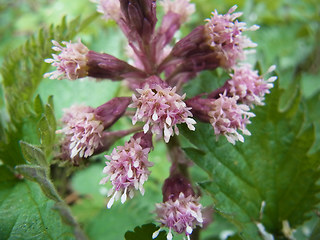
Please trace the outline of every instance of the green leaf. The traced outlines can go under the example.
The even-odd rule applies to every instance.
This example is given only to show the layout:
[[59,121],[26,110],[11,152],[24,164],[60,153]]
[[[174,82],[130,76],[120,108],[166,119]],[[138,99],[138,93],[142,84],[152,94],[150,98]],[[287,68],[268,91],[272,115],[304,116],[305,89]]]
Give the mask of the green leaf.
[[49,198],[56,201],[61,201],[61,199],[55,188],[53,184],[49,178],[48,173],[46,168],[40,166],[28,165],[19,165],[15,167],[16,170],[29,180],[36,182],[39,184],[44,194]]
[[35,112],[38,116],[42,114],[44,110],[43,103],[39,95],[37,95],[34,101],[34,108]]
[[48,166],[45,156],[43,152],[40,148],[34,146],[26,142],[22,141],[20,141],[20,144],[22,152],[24,157],[29,163],[46,167]]
[[71,240],[76,239],[71,228],[63,223],[59,215],[53,208],[55,202],[46,198],[37,184],[26,181],[17,184],[14,182],[7,182],[0,185],[0,233],[1,239],[58,239]]
[[45,109],[45,114],[48,121],[48,125],[50,128],[51,130],[51,134],[52,132],[53,136],[55,136],[56,124],[56,120],[54,115],[54,111],[52,107],[50,107],[54,105],[52,105],[46,104]]
[[[126,232],[125,237],[126,240],[138,240],[136,239],[143,240],[152,240],[152,234],[160,228],[153,224],[149,223],[151,224],[147,224],[140,226],[135,227],[133,232],[131,231]],[[160,231],[160,232],[157,238],[155,239],[160,240],[166,240],[166,235],[165,231]]]
[[261,222],[267,231],[275,236],[283,236],[282,229],[283,221],[288,221],[291,227],[295,228],[308,219],[308,215],[316,206],[319,202],[319,187],[316,182],[320,179],[320,172],[318,166],[320,157],[319,152],[312,154],[307,154],[315,139],[314,127],[305,122],[305,112],[298,94],[289,106],[281,111],[279,109],[279,100],[282,93],[277,83],[271,94],[267,96],[266,106],[255,108],[256,116],[248,127],[253,135],[246,138],[244,143],[238,143],[234,146],[221,137],[219,141],[215,140],[214,132],[210,124],[198,123],[195,132],[188,131],[184,126],[181,132],[199,149],[185,149],[188,156],[210,176],[211,180],[200,184],[215,201],[217,211],[238,227],[244,239],[260,239],[256,225]]
[[320,150],[320,92],[319,92],[312,97],[313,98],[307,99],[307,107],[309,120],[314,123],[316,132],[316,140],[311,150],[310,149],[310,153],[316,152]]

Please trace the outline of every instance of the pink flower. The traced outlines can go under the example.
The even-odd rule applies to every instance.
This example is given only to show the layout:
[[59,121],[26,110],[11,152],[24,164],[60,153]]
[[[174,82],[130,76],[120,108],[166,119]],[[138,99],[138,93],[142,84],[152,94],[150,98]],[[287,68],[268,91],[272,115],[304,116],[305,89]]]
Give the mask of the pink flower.
[[63,47],[56,41],[52,40],[53,46],[54,44],[53,50],[62,52],[58,55],[52,53],[53,59],[46,59],[45,62],[50,63],[58,69],[52,72],[46,73],[44,76],[45,78],[48,77],[51,79],[59,79],[67,78],[73,80],[87,76],[87,60],[86,56],[89,50],[86,46],[82,44],[80,40],[76,43],[67,42],[63,41],[62,43],[67,47]]
[[121,15],[120,2],[119,0],[92,0],[92,2],[97,3],[97,10],[98,12],[103,14],[105,19],[107,20],[111,19],[117,21],[119,20]]
[[173,88],[169,87],[161,87],[160,85],[156,85],[150,89],[147,83],[143,89],[137,89],[137,92],[141,95],[137,97],[138,96],[133,95],[132,97],[133,103],[128,107],[137,108],[136,113],[132,119],[132,123],[135,124],[138,120],[146,122],[143,129],[146,134],[151,126],[151,132],[159,135],[163,132],[165,142],[169,142],[171,136],[175,134],[178,135],[179,133],[178,127],[175,125],[182,123],[186,123],[190,130],[195,130],[194,124],[197,122],[192,118],[192,114],[189,110],[191,109],[186,106],[183,100],[185,98],[185,94],[181,96],[175,93],[176,87]]
[[[253,71],[248,63],[239,67],[234,67],[234,73],[229,75],[233,78],[230,80],[228,80],[229,88],[229,92],[233,95],[239,97],[239,101],[250,106],[257,105],[264,105],[264,95],[270,93],[269,89],[273,87],[273,83],[276,79],[275,75],[266,80],[263,79],[263,76],[259,76],[257,71]],[[267,72],[268,73],[274,71],[275,66],[271,66]]]
[[[172,240],[172,235],[171,231],[173,230],[179,234],[184,233],[187,237],[188,240],[190,240],[189,236],[197,225],[202,226],[203,220],[202,213],[201,213],[203,206],[199,203],[199,199],[191,195],[187,196],[181,192],[177,199],[170,199],[162,203],[156,204],[156,212],[158,216],[158,221],[161,223],[162,227],[166,227],[169,228],[169,232],[167,235],[167,240]],[[157,237],[162,228],[153,233],[153,239]]]
[[164,0],[159,3],[163,6],[164,10],[165,13],[172,12],[178,14],[180,17],[180,22],[182,23],[187,21],[190,15],[191,16],[195,11],[195,4],[190,3],[190,0]]
[[205,20],[209,23],[206,24],[207,33],[209,37],[209,44],[217,54],[220,61],[221,66],[225,68],[229,68],[235,65],[238,60],[243,60],[245,56],[243,48],[256,47],[256,44],[251,41],[248,37],[242,35],[242,32],[247,31],[253,31],[259,28],[255,25],[249,28],[246,28],[246,23],[237,21],[236,18],[240,17],[243,13],[233,13],[238,6],[234,6],[224,15],[219,15],[217,11],[212,12],[212,17]]
[[97,148],[102,144],[100,140],[104,129],[103,123],[95,118],[94,109],[90,107],[86,106],[73,106],[65,111],[62,121],[67,125],[63,129],[55,131],[58,133],[65,133],[67,141],[66,140],[65,144],[69,144],[70,154],[71,159],[77,156],[86,158],[92,155]]
[[228,97],[224,91],[224,94],[220,94],[219,98],[212,101],[210,105],[210,110],[208,114],[210,118],[210,122],[214,129],[215,134],[217,135],[217,140],[220,135],[224,135],[230,143],[235,144],[235,141],[239,141],[243,142],[244,140],[243,136],[236,131],[241,130],[243,134],[248,135],[252,134],[246,129],[246,125],[250,123],[249,118],[255,116],[253,113],[249,112],[249,107],[244,104],[237,104],[238,96]]
[[106,161],[106,166],[103,171],[103,173],[108,175],[100,181],[100,184],[104,184],[109,180],[113,186],[108,193],[108,197],[112,196],[111,197],[107,205],[108,209],[113,205],[114,201],[117,201],[121,196],[121,203],[124,203],[128,197],[133,198],[135,190],[139,190],[143,196],[144,192],[143,184],[147,179],[150,174],[149,167],[153,166],[153,163],[148,161],[148,154],[151,148],[147,147],[149,143],[145,144],[145,139],[139,136],[136,140],[133,136],[128,143],[127,141],[124,146],[119,146],[110,153],[112,154],[104,156],[110,161]]

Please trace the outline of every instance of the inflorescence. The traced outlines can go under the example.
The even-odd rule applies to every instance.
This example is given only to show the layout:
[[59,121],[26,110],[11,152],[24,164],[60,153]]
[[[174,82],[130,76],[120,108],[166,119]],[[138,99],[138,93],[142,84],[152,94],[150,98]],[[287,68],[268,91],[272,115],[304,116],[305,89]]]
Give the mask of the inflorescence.
[[[275,70],[273,65],[264,75],[260,75],[246,60],[246,55],[251,52],[256,45],[243,33],[257,30],[258,26],[247,27],[245,23],[237,20],[242,14],[235,12],[237,7],[233,6],[224,16],[215,10],[210,18],[205,20],[205,24],[195,27],[189,34],[173,44],[175,34],[195,11],[195,5],[188,0],[167,0],[159,1],[165,13],[157,29],[156,0],[94,0],[97,4],[97,11],[103,14],[104,19],[116,22],[128,40],[127,49],[131,64],[106,53],[99,53],[88,49],[80,40],[76,43],[66,42],[59,43],[52,39],[53,50],[57,52],[52,59],[45,59],[57,70],[44,74],[51,79],[65,79],[74,80],[88,76],[99,79],[108,79],[114,81],[124,81],[133,93],[131,97],[117,97],[96,108],[85,106],[74,106],[66,110],[62,120],[64,127],[56,132],[64,134],[59,157],[64,160],[70,159],[74,165],[91,156],[108,150],[113,143],[124,136],[135,133],[127,143],[114,149],[110,155],[106,155],[106,166],[102,171],[106,176],[101,180],[101,184],[111,183],[112,187],[108,193],[109,200],[107,205],[109,209],[119,198],[123,204],[128,198],[133,198],[136,190],[144,195],[144,184],[152,171],[148,169],[154,165],[148,160],[148,155],[153,148],[152,137],[155,134],[169,144],[174,145],[178,142],[170,140],[179,134],[178,124],[186,124],[191,131],[196,131],[196,120],[210,124],[217,139],[223,135],[233,145],[238,141],[244,142],[244,135],[251,135],[247,127],[254,115],[251,111],[255,105],[263,105],[265,96],[273,86],[276,77],[265,77]],[[171,159],[171,168],[170,175],[163,187],[163,202],[156,205],[156,212],[161,228],[153,234],[154,239],[163,227],[168,227],[167,240],[172,239],[172,230],[179,234],[184,234],[189,240],[195,226],[201,227],[205,220],[202,214],[203,208],[199,201],[199,195],[195,193],[189,179],[180,170],[179,165],[187,165],[182,153],[177,159]],[[183,86],[187,83],[196,81],[195,77],[204,70],[214,70],[221,67],[231,76],[219,89],[213,89],[195,96],[187,96],[183,92]],[[120,118],[126,116],[131,116],[134,127],[119,131],[110,131],[110,127]],[[178,149],[178,145],[167,149]]]

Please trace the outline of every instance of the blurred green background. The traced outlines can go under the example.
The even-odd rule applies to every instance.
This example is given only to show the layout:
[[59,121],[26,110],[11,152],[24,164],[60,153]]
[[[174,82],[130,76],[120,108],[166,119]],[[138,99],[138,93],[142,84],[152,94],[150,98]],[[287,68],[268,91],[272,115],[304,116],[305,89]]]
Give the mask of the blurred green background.
[[[276,1],[260,0],[221,1],[217,0],[194,0],[197,10],[190,20],[181,30],[181,36],[185,35],[195,26],[203,23],[205,18],[210,17],[210,12],[217,8],[219,13],[224,13],[235,4],[239,6],[238,10],[245,12],[241,20],[246,22],[249,26],[256,24],[260,26],[260,30],[250,33],[252,40],[258,44],[257,55],[249,60],[253,62],[259,61],[264,71],[271,65],[276,64],[281,86],[286,89],[288,98],[297,86],[301,89],[306,100],[312,99],[320,89],[320,4],[318,0],[280,0]],[[107,210],[104,194],[106,189],[97,184],[102,177],[103,156],[96,156],[91,162],[89,167],[80,169],[69,179],[70,186],[77,194],[77,201],[71,206],[74,214],[91,239],[123,239],[124,233],[136,226],[153,221],[154,202],[162,202],[161,189],[161,184],[168,175],[169,166],[166,162],[165,145],[158,143],[151,155],[151,160],[156,163],[149,181],[145,185],[146,193],[144,197],[138,196],[124,205],[117,203],[111,210]],[[22,44],[31,36],[36,34],[40,28],[52,24],[59,24],[62,17],[66,15],[69,21],[80,15],[84,18],[96,12],[96,5],[88,0],[20,0],[12,1],[0,0],[0,64],[11,51]],[[56,117],[61,118],[62,110],[74,103],[82,103],[97,107],[118,94],[127,94],[121,90],[121,83],[105,81],[97,83],[89,79],[73,82],[64,80],[60,81],[44,79],[41,83],[37,92],[44,100],[50,95],[54,95]],[[89,48],[96,51],[112,54],[122,59],[126,58],[124,52],[126,40],[115,24],[111,22],[106,22],[99,17],[78,35]],[[235,231],[234,227],[216,214],[212,225],[203,232],[203,239],[223,239],[231,231]],[[206,176],[201,170],[194,168],[192,172],[196,181],[205,180]],[[122,129],[130,123],[123,119],[113,128]],[[203,200],[204,205],[213,204],[206,196]],[[56,185],[62,184],[65,179],[56,180]],[[304,239],[305,233],[301,230],[298,234]],[[3,92],[0,88],[0,97],[3,102]]]

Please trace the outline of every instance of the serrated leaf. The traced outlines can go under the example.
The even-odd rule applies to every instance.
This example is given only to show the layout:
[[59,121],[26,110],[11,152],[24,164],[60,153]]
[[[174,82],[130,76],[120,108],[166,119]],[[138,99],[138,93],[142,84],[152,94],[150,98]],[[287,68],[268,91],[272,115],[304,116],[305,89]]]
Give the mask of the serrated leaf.
[[[126,240],[138,240],[136,239],[143,240],[152,240],[152,234],[158,230],[160,228],[153,224],[149,223],[151,224],[147,224],[140,226],[135,227],[134,231],[133,232],[131,231],[126,232],[125,237]],[[155,239],[160,240],[164,240],[168,239],[166,237],[165,231],[160,231],[160,232],[157,238]]]
[[308,219],[308,213],[314,209],[319,200],[318,194],[320,190],[317,182],[320,178],[320,172],[317,166],[320,158],[319,153],[313,154],[307,154],[315,139],[314,128],[305,122],[305,116],[299,96],[295,98],[291,105],[283,111],[279,111],[279,100],[282,95],[277,83],[271,94],[267,97],[266,106],[255,108],[256,116],[248,127],[253,135],[246,138],[244,143],[238,143],[234,146],[221,137],[217,143],[211,125],[201,123],[197,124],[196,131],[192,132],[183,127],[182,132],[198,150],[186,149],[186,152],[193,161],[209,174],[212,180],[201,185],[212,197],[216,204],[216,209],[230,221],[234,223],[242,233],[243,239],[260,239],[256,226],[257,223],[262,223],[268,233],[272,233],[275,237],[283,235],[282,230],[283,221],[288,221],[292,229],[298,226]]
[[39,165],[47,168],[48,164],[45,157],[45,156],[43,152],[40,148],[34,146],[26,142],[22,141],[20,141],[20,144],[23,155],[26,160],[30,163],[35,165]]
[[36,183],[26,181],[16,184],[16,182],[7,182],[0,185],[0,233],[1,239],[68,239],[72,240],[75,239],[72,228],[64,224],[63,223],[58,213],[52,209],[55,203],[47,198]]

